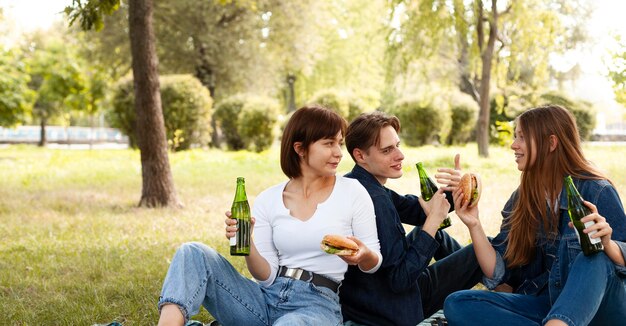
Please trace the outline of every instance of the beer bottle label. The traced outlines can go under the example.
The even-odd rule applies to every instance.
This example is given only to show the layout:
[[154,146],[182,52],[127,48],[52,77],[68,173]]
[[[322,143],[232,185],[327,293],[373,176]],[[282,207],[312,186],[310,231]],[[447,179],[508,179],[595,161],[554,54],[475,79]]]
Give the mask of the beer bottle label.
[[[587,234],[589,238],[591,244],[596,244],[601,242],[601,239],[599,238],[592,238],[591,236],[596,233],[598,232],[594,230],[594,231],[591,232]],[[594,225],[595,224],[593,221],[590,221],[585,223],[584,222],[585,228],[588,228]]]
[[[236,246],[237,244],[237,233],[236,231],[235,236],[234,236],[230,238],[230,242],[229,245],[232,246]],[[237,224],[234,225],[237,226],[238,222]]]

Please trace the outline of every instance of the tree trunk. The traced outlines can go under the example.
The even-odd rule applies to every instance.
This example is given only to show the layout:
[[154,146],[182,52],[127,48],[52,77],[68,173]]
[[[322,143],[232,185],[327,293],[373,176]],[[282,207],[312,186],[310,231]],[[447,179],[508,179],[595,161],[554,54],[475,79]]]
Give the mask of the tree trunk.
[[38,144],[39,147],[43,147],[46,146],[47,142],[46,133],[46,126],[47,122],[45,117],[42,116],[40,122],[40,140]]
[[150,207],[179,205],[170,168],[162,109],[157,67],[158,63],[155,47],[155,39],[152,26],[153,8],[152,0],[129,0],[129,29],[134,83],[137,143],[140,150],[142,169],[142,194],[139,206]]
[[478,105],[479,102],[479,96],[473,81],[472,83],[471,70],[469,56],[469,46],[467,38],[468,29],[468,25],[465,19],[465,5],[462,0],[456,0],[453,2],[453,6],[455,21],[455,28],[458,34],[459,48],[459,55],[457,60],[459,71],[459,89],[460,91],[469,95],[475,100]]
[[[492,0],[492,4],[491,17],[488,19],[489,23],[489,36],[486,47],[483,50],[481,44],[480,48],[482,49],[481,56],[482,65],[481,80],[479,88],[479,116],[477,122],[477,140],[479,156],[484,157],[489,157],[489,137],[490,107],[489,103],[490,97],[490,81],[493,56],[498,29],[497,25],[498,23],[497,0]],[[482,20],[482,14],[477,19]],[[481,41],[482,36],[480,35],[479,42]],[[482,7],[482,1],[479,1],[479,2]],[[479,34],[482,34],[479,28]],[[479,27],[481,26],[479,22]]]
[[292,112],[296,110],[295,99],[295,95],[294,84],[296,80],[296,76],[292,74],[288,74],[286,79],[288,84],[289,90],[288,108],[287,113]]

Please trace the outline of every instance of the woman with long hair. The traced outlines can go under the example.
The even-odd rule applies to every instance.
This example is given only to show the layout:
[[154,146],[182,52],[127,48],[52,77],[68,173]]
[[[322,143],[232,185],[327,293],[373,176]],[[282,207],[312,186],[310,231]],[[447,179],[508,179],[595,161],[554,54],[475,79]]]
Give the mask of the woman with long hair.
[[[467,203],[462,203],[462,190],[458,189],[454,194],[456,213],[469,229],[476,255],[484,275],[483,284],[491,290],[506,282],[513,293],[469,290],[452,293],[446,300],[443,310],[451,325],[618,325],[626,321],[626,218],[619,195],[608,178],[588,161],[583,154],[575,120],[571,113],[562,107],[551,105],[528,110],[517,117],[514,140],[510,148],[514,151],[517,167],[521,172],[521,183],[502,209],[503,221],[499,235],[489,242],[480,223],[478,207],[469,208]],[[564,179],[568,174],[572,177],[575,185],[592,213],[583,218],[581,222],[595,222],[584,230],[585,234],[597,232],[590,237],[600,239],[605,251],[589,256],[583,255],[577,236],[570,222]]]
[[[190,243],[182,245],[174,256],[165,280],[159,302],[160,316],[159,325],[180,325],[197,313],[202,304],[222,325],[342,325],[338,289],[349,264],[356,265],[366,273],[374,273],[382,263],[372,202],[366,190],[355,180],[336,176],[337,167],[342,157],[343,140],[346,129],[346,121],[331,110],[310,105],[295,111],[286,126],[282,136],[280,160],[281,167],[288,180],[267,189],[256,197],[252,211],[252,225],[254,233],[249,255],[245,259],[249,271],[256,281],[251,280],[241,274],[222,256],[213,249],[201,243]],[[325,253],[319,246],[325,234],[338,234],[351,237],[359,247],[358,254],[351,256],[338,256]],[[236,221],[226,218],[226,238],[235,236]]]

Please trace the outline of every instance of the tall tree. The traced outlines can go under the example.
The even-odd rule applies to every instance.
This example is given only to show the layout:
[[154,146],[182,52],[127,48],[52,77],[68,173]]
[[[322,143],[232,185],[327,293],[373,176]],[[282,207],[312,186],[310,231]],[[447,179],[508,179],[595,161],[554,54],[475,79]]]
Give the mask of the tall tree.
[[[142,171],[142,194],[139,205],[148,207],[180,205],[176,194],[169,162],[160,94],[160,88],[157,69],[158,65],[153,27],[153,4],[151,0],[130,0],[128,10],[128,23],[135,91],[135,112],[137,119],[137,139],[141,155]],[[73,0],[72,6],[66,8],[71,24],[78,18],[82,28],[86,30],[94,28],[99,31],[103,25],[103,13],[110,14],[119,8],[119,0],[107,0],[103,1],[89,0],[83,4],[81,0]]]
[[44,37],[36,33],[28,44],[27,62],[29,66],[30,81],[29,87],[37,93],[32,114],[38,119],[41,128],[39,146],[45,146],[47,142],[46,135],[46,126],[50,120],[67,114],[72,108],[71,97],[81,93],[86,87],[75,49],[55,38],[44,41]]
[[541,1],[537,0],[511,1],[455,0],[451,1],[441,0],[420,1],[416,0],[391,0],[393,20],[399,26],[392,26],[389,42],[388,60],[392,68],[404,72],[416,62],[425,58],[436,59],[445,64],[439,65],[430,63],[422,70],[445,67],[456,67],[457,88],[471,96],[480,106],[476,132],[479,155],[487,157],[490,131],[490,96],[494,85],[503,88],[513,84],[532,89],[548,86],[550,54],[562,53],[575,47],[585,39],[582,27],[589,15],[590,7],[587,0],[571,1],[559,0]]
[[30,77],[24,64],[18,49],[6,50],[0,47],[0,126],[11,127],[24,122],[30,116],[32,109],[32,103],[36,93],[28,87],[30,81]]

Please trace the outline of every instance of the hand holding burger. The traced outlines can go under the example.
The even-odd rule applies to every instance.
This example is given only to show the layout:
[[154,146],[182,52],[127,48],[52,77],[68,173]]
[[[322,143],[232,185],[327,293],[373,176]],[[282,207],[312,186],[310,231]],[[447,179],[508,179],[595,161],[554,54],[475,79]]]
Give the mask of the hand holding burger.
[[482,185],[481,180],[479,175],[474,173],[467,173],[462,176],[458,187],[462,190],[463,194],[463,200],[462,204],[469,202],[468,207],[473,207],[477,205],[481,195],[482,189]]
[[321,242],[321,249],[329,254],[333,254],[341,256],[352,256],[357,254],[359,250],[359,247],[356,242],[346,237],[339,235],[325,235]]

